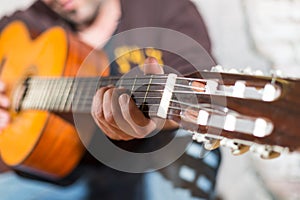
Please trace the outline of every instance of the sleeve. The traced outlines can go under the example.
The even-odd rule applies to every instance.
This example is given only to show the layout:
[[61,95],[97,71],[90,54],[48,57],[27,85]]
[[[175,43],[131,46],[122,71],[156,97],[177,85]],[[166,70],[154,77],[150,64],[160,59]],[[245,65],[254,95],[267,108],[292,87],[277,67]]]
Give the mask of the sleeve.
[[33,38],[37,37],[38,35],[51,27],[56,26],[60,26],[65,29],[67,30],[71,30],[72,32],[72,27],[49,8],[41,1],[37,1],[31,5],[28,9],[21,11],[17,11],[11,15],[10,16],[6,16],[1,19],[0,20],[0,33],[5,27],[5,26],[14,21],[17,20],[24,22],[27,26],[30,33]]
[[164,63],[169,66],[171,66],[181,73],[184,74],[190,73],[199,70],[208,69],[214,65],[215,65],[214,59],[212,58],[211,51],[211,44],[207,29],[205,24],[199,12],[193,3],[189,0],[178,0],[175,2],[171,0],[165,0],[162,6],[165,11],[162,16],[162,26],[168,29],[170,29],[182,35],[182,37],[172,37],[164,38],[164,41],[168,41],[169,45],[167,46],[173,46],[172,52],[164,52]]

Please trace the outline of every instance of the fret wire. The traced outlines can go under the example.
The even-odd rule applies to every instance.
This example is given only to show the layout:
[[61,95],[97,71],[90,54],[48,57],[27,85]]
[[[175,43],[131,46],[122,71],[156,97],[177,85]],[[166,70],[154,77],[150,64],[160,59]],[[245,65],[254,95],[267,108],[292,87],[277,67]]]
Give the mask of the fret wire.
[[77,98],[81,96],[79,95],[81,95],[84,88],[83,85],[84,82],[80,83],[82,84],[77,83],[79,84],[76,84],[76,87],[73,101],[72,106],[72,110],[78,110],[79,104],[80,103],[79,100],[81,99]]
[[88,100],[94,96],[98,87],[97,88],[98,83],[96,86],[93,82],[91,82],[89,83],[87,88],[88,88],[90,89],[86,90],[85,89],[86,95],[83,95],[83,97],[87,97],[81,102],[84,104],[89,103]]
[[39,102],[40,106],[38,107],[43,108],[44,108],[44,103],[47,97],[46,95],[46,91],[47,91],[45,87],[48,85],[46,83],[48,82],[40,81],[40,86],[42,91],[41,92],[41,96],[42,98],[40,100],[40,104]]
[[144,98],[144,103],[146,99],[150,88],[150,85],[152,81],[152,75],[151,78],[149,81],[149,83],[146,90]]
[[34,105],[35,101],[33,101],[33,97],[35,96],[34,90],[35,91],[34,89],[36,84],[34,85],[30,85],[30,87],[28,91],[27,102],[29,107],[33,107],[34,109]]
[[[134,83],[132,85],[131,92],[130,90],[131,95],[130,95],[131,97],[134,90],[135,84],[137,79],[135,79],[134,78]],[[137,78],[137,74],[136,77]]]
[[62,78],[58,79],[56,82],[56,86],[54,92],[55,92],[55,96],[53,100],[53,110],[57,111],[59,107],[61,98],[59,98],[60,94],[61,94],[60,91],[62,87],[60,86],[62,86],[61,81],[62,83]]
[[36,78],[35,89],[34,88],[35,96],[34,94],[35,102],[34,100],[35,104],[34,108],[39,109],[40,109],[41,105],[40,106],[41,102],[41,94],[42,96],[41,91],[42,91],[41,88],[41,82],[38,78],[37,80]]
[[51,94],[52,88],[51,80],[52,79],[48,80],[44,83],[47,85],[45,93],[45,99],[43,105],[44,108],[48,108],[49,110],[50,106],[52,93]]
[[46,106],[46,102],[48,98],[47,91],[48,93],[48,85],[49,87],[48,81],[41,81],[41,83],[44,87],[42,92],[41,107],[42,108],[44,108],[45,110]]
[[59,110],[60,102],[62,97],[61,95],[62,83],[61,83],[63,79],[61,77],[57,82],[57,86],[55,91],[56,93],[56,98],[54,99],[54,103],[55,107],[54,110]]
[[80,99],[81,97],[85,97],[85,92],[86,92],[85,88],[89,88],[85,86],[90,82],[83,82],[81,86],[82,86],[81,89],[80,93],[76,95],[78,95],[78,97],[77,106],[75,107],[74,108],[79,111],[83,108],[81,107],[84,107],[86,99],[85,101],[85,98],[82,99],[84,100],[80,101]]
[[34,95],[32,96],[36,99],[33,101],[33,105],[35,106],[32,106],[36,109],[38,109],[38,107],[39,99],[40,95],[38,91],[40,90],[39,86],[40,88],[39,80],[36,80],[36,82],[34,86],[35,88],[33,91]]
[[119,87],[123,87],[122,83],[123,85],[123,78],[121,78],[120,83],[118,86]]
[[64,83],[62,83],[62,87],[61,96],[62,96],[60,102],[59,109],[57,110],[61,111],[64,111],[64,108],[66,103],[67,95],[70,91],[69,91],[70,89],[68,79],[64,78],[62,82]]
[[67,80],[64,76],[62,79],[60,94],[59,97],[60,95],[60,102],[58,106],[58,111],[62,111],[60,112],[64,111],[63,109],[64,107],[66,95],[67,90],[69,93],[67,85]]
[[64,110],[65,109],[67,111],[71,111],[71,106],[74,98],[76,86],[75,88],[75,80],[76,79],[72,78],[68,81],[70,81],[70,90],[68,95],[67,98],[65,106]]
[[50,109],[51,98],[52,94],[51,92],[52,90],[52,85],[53,87],[52,83],[52,79],[50,79],[46,81],[48,86],[47,85],[47,89],[46,93],[47,97],[45,101],[45,108]]
[[109,81],[108,85],[111,85],[112,83],[112,77],[107,78],[109,79]]
[[56,82],[57,81],[53,81],[56,79],[50,79],[49,81],[50,83],[49,94],[50,92],[48,104],[48,108],[51,110],[53,110],[53,101],[54,97],[55,93],[54,95],[54,90]]
[[35,92],[36,94],[36,88],[38,84],[36,82],[35,85],[32,86],[29,94],[31,95],[28,97],[31,97],[27,100],[29,100],[29,105],[31,105],[34,109],[36,106],[36,102],[38,101],[33,101],[33,97],[37,97],[36,96]]

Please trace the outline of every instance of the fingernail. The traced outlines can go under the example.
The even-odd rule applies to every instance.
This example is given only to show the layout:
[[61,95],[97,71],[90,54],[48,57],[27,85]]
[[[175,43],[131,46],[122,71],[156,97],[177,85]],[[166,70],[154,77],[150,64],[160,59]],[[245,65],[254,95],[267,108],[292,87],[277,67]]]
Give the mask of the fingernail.
[[126,94],[122,94],[121,96],[120,94],[119,101],[120,105],[123,106],[127,105],[129,101],[130,97]]
[[5,113],[2,113],[0,121],[3,123],[5,123],[5,124],[9,122],[10,121],[10,117],[9,114]]
[[8,108],[10,104],[9,99],[8,98],[4,98],[2,102],[2,106],[6,108]]
[[151,64],[157,64],[158,62],[156,58],[152,57],[148,57],[147,60],[148,63]]

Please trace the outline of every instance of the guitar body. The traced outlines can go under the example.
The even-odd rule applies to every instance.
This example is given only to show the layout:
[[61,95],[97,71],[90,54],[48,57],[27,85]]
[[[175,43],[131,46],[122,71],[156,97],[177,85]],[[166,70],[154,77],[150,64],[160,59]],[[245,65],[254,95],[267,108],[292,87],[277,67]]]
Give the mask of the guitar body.
[[[85,151],[85,149],[73,125],[55,114],[45,111],[28,110],[16,112],[13,105],[10,110],[11,118],[11,123],[0,135],[0,145],[1,157],[6,164],[16,169],[38,175],[50,179],[58,179],[66,176],[75,168]],[[1,80],[5,82],[7,94],[10,98],[12,104],[18,99],[17,95],[21,84],[30,76],[75,76],[83,61],[88,54],[92,49],[65,32],[62,28],[56,27],[50,29],[40,35],[36,38],[32,39],[28,30],[24,23],[16,21],[8,25],[2,32],[0,36],[0,50]],[[85,75],[90,76],[108,73],[101,68],[97,68],[92,65],[85,69]]]

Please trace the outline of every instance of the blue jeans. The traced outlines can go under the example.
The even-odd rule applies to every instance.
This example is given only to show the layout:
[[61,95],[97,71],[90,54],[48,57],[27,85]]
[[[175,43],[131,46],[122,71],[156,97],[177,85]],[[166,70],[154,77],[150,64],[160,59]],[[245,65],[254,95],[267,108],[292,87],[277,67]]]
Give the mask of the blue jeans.
[[[71,185],[66,187],[67,186],[59,186],[48,183],[33,180],[29,179],[23,178],[11,172],[0,174],[0,199],[3,200],[70,200],[101,199],[108,199],[109,197],[101,198],[101,191],[99,191],[98,195],[90,198],[88,182],[84,176]],[[152,172],[145,175],[143,178],[142,184],[144,185],[145,192],[143,195],[145,200],[191,200],[195,200],[200,198],[192,197],[188,190],[184,189],[174,188],[171,182],[165,179],[160,174],[156,172]],[[120,194],[119,199],[128,199]],[[110,188],[116,192],[118,194],[118,188]]]

